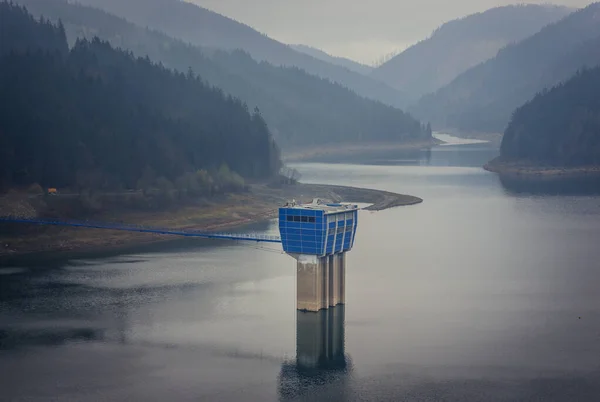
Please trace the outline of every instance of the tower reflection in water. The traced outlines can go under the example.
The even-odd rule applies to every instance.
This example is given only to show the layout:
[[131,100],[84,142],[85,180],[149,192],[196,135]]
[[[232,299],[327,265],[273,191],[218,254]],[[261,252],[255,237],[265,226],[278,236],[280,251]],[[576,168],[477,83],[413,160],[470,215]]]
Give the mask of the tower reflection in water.
[[345,308],[342,304],[317,313],[297,311],[296,361],[283,363],[279,378],[279,395],[281,400],[292,400],[304,396],[313,395],[323,387],[328,387],[329,391],[334,392],[337,400],[343,399],[344,392],[347,375],[351,369],[350,359],[345,355]]

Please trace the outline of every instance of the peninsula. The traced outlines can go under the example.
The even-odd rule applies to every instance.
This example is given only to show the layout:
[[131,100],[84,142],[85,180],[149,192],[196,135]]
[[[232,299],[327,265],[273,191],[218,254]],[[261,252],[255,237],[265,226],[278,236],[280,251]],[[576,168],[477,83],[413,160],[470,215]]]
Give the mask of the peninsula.
[[[261,183],[248,185],[247,191],[199,199],[181,206],[176,206],[159,211],[136,211],[121,209],[100,212],[93,217],[94,221],[116,222],[179,229],[191,229],[211,231],[229,230],[253,223],[274,219],[277,215],[278,208],[287,201],[295,199],[299,202],[308,202],[314,198],[320,198],[336,202],[344,201],[370,204],[365,210],[377,211],[400,206],[414,205],[424,201],[417,197],[378,190],[341,186],[300,183],[275,187]],[[0,223],[0,260],[8,261],[27,255],[42,253],[80,252],[125,248],[137,245],[171,240],[170,236],[95,229],[66,228]],[[60,203],[72,203],[73,200],[62,199],[58,196],[33,197],[20,194],[8,194],[0,198],[0,209],[13,216],[34,217],[42,206],[47,209],[50,202],[55,208]]]

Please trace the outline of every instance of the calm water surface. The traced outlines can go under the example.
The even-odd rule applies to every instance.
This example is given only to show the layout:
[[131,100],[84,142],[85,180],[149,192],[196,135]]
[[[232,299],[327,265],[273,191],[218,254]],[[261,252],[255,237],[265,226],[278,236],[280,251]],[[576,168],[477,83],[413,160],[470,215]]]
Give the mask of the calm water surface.
[[[440,146],[431,151],[364,155],[355,164],[314,162],[296,165],[305,181],[377,188],[421,196],[424,204],[378,212],[361,211],[355,247],[347,259],[347,305],[328,313],[297,316],[295,309],[295,260],[279,253],[277,247],[218,243],[177,242],[121,255],[48,264],[39,262],[23,267],[0,267],[0,399],[8,401],[187,401],[210,400],[226,401],[327,400],[358,401],[599,401],[600,395],[600,197],[577,195],[564,196],[516,191],[479,167],[497,153],[484,144]],[[276,232],[276,221],[263,228],[265,232]],[[315,346],[327,343],[327,353]]]

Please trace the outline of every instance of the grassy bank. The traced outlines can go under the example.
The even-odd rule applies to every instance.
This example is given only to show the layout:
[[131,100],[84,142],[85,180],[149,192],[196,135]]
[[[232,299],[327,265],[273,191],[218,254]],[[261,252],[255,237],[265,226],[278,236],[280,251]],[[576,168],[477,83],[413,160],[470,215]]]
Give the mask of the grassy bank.
[[[121,222],[148,226],[215,231],[227,230],[248,224],[276,218],[279,207],[289,200],[294,199],[300,202],[308,202],[314,198],[322,198],[337,202],[343,201],[373,204],[365,209],[374,210],[381,210],[398,206],[418,204],[423,201],[420,198],[383,191],[340,186],[301,184],[274,188],[261,184],[251,185],[248,193],[231,194],[203,202],[202,205],[190,205],[173,208],[160,212],[128,212],[106,215],[102,218],[106,221]],[[0,264],[17,258],[35,253],[44,253],[86,251],[113,249],[169,240],[171,236],[125,232],[97,229],[42,227],[30,226],[24,232],[9,235],[6,230],[0,231]]]

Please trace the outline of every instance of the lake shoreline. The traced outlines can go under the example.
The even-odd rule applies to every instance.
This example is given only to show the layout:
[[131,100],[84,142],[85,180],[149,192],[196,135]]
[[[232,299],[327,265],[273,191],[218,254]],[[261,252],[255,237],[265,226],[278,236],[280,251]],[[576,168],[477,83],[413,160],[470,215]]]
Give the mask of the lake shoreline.
[[[414,205],[423,202],[422,198],[379,190],[343,186],[312,184],[301,184],[272,188],[263,184],[250,186],[250,192],[242,194],[231,194],[208,206],[185,206],[162,212],[133,212],[111,216],[111,220],[142,225],[178,229],[216,231],[239,229],[245,226],[277,218],[279,206],[294,198],[299,202],[308,202],[314,198],[327,199],[336,202],[346,201],[371,204],[364,210],[379,211],[400,206]],[[83,255],[103,251],[115,251],[127,249],[132,247],[172,241],[173,236],[107,230],[103,229],[38,227],[31,233],[19,236],[0,236],[0,266],[17,263],[21,260],[36,256],[60,257],[69,254]]]
[[506,176],[516,176],[528,179],[537,179],[544,180],[578,178],[600,177],[600,166],[559,167],[553,166],[540,166],[530,163],[522,161],[507,161],[503,160],[499,157],[485,164],[483,168],[488,171]]
[[453,136],[464,139],[469,139],[476,140],[485,141],[494,146],[500,147],[503,137],[503,133],[493,132],[481,132],[473,131],[469,132],[461,131],[456,129],[448,128],[449,129],[436,130],[436,132]]
[[408,142],[387,142],[375,143],[353,144],[336,144],[320,146],[320,147],[300,149],[287,152],[282,155],[282,159],[286,162],[300,162],[309,160],[315,158],[320,158],[328,156],[349,156],[366,152],[398,150],[408,150],[425,148],[429,148],[440,144],[443,142],[433,138],[431,140]]

